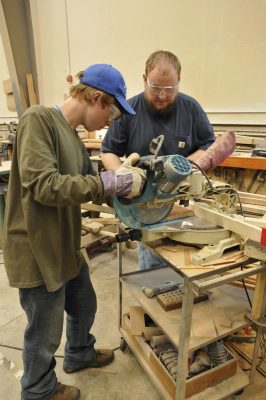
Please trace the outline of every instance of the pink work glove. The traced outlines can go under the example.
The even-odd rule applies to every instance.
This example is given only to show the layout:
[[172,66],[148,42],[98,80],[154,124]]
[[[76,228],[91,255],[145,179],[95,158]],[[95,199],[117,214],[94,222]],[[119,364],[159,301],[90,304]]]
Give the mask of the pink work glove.
[[106,196],[111,196],[115,195],[129,199],[137,197],[141,194],[144,184],[146,180],[146,176],[145,172],[140,168],[132,166],[139,161],[140,157],[138,153],[132,153],[116,171],[105,171],[100,173],[104,188],[104,192]]
[[227,132],[218,137],[212,145],[200,157],[195,160],[195,163],[200,166],[203,170],[207,171],[206,170],[214,168],[221,163],[235,151],[236,144],[235,135],[233,131],[227,131]]

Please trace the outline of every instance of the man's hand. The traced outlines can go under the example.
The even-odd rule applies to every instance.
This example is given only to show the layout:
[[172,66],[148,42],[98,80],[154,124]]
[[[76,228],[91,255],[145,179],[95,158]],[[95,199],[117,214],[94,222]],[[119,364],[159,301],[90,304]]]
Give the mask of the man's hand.
[[116,171],[111,171],[101,172],[100,176],[102,180],[105,194],[111,196],[115,194],[120,197],[124,197],[130,199],[137,197],[141,194],[144,184],[146,180],[146,175],[144,171],[140,168],[133,166],[138,162],[140,158],[139,154],[133,152],[123,163]]
[[214,168],[221,163],[234,152],[236,145],[236,141],[234,132],[228,131],[217,138],[213,144],[202,154],[199,158],[195,159],[195,163],[201,167],[205,171],[209,169]]

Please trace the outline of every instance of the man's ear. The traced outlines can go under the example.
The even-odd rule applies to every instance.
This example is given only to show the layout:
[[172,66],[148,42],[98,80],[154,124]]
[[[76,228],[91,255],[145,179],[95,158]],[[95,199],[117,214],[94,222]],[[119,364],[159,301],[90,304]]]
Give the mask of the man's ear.
[[147,82],[147,78],[145,74],[143,74],[143,79],[145,85]]
[[97,103],[101,101],[102,94],[103,93],[99,91],[95,91],[92,95],[91,101],[93,102],[91,103]]

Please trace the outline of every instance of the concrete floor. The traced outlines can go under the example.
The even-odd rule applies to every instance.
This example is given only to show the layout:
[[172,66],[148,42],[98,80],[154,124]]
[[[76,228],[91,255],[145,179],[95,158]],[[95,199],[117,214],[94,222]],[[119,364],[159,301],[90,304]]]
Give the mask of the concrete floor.
[[[57,353],[57,363],[56,370],[59,381],[79,387],[82,393],[81,400],[97,400],[101,399],[110,400],[160,400],[160,396],[128,348],[122,353],[119,348],[121,335],[118,329],[118,295],[116,251],[102,253],[93,257],[91,261],[92,279],[97,294],[98,304],[98,310],[93,330],[97,340],[97,346],[115,349],[115,361],[110,365],[102,369],[88,370],[70,375],[65,374],[62,369],[62,359],[65,335],[63,336],[62,343]],[[0,360],[4,366],[0,365],[0,400],[20,400],[20,386],[18,377],[22,370],[21,350],[23,343],[23,334],[26,323],[26,319],[18,301],[18,294],[16,289],[11,289],[8,285],[2,258],[0,253]],[[265,400],[266,379],[257,372],[255,384],[246,388],[244,394],[238,397],[239,400]],[[138,265],[136,250],[124,250],[124,266],[128,270],[137,269]],[[125,304],[132,304],[132,300],[125,294]]]

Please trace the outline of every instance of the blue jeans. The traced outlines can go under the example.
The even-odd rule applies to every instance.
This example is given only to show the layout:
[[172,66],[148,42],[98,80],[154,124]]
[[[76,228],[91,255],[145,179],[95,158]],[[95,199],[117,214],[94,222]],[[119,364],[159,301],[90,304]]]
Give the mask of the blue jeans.
[[161,258],[156,256],[148,249],[141,243],[138,243],[139,259],[139,266],[141,270],[145,270],[157,267],[166,267],[167,265]]
[[20,303],[27,316],[28,322],[24,336],[24,343],[23,356],[24,372],[21,382],[23,400],[46,400],[53,395],[57,387],[57,378],[54,370],[56,363],[54,355],[60,344],[62,335],[64,316],[64,309],[67,313],[66,322],[66,333],[67,339],[65,347],[64,362],[64,366],[71,369],[84,364],[84,362],[92,360],[96,357],[96,352],[94,348],[95,337],[89,333],[94,321],[97,306],[96,303],[96,296],[90,280],[87,264],[83,264],[79,275],[74,279],[69,281],[61,288],[54,292],[48,292],[45,285],[38,287],[27,289],[19,289]]

